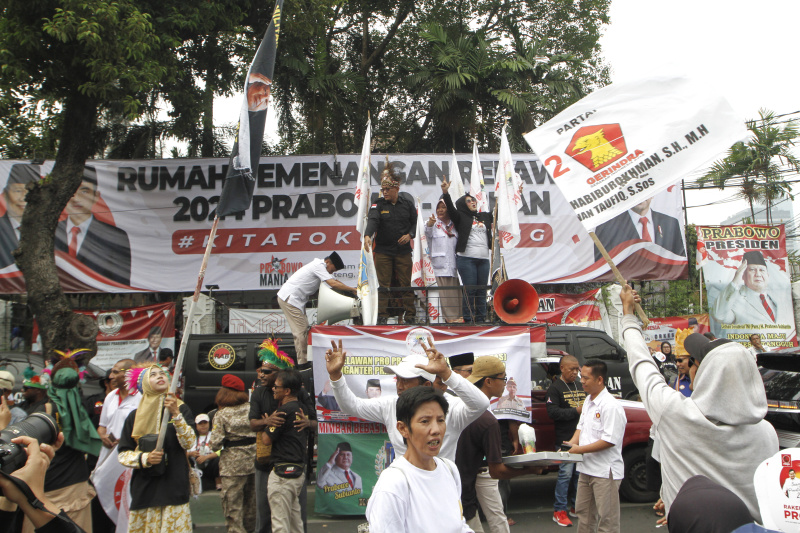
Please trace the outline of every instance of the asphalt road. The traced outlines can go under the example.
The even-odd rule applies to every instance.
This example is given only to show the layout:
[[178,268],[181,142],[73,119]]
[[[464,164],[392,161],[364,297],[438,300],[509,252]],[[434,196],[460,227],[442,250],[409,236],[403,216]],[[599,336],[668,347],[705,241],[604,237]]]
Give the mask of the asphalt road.
[[[533,476],[512,480],[512,491],[509,516],[516,520],[517,524],[511,528],[511,533],[560,531],[571,530],[559,526],[552,521],[552,506],[556,475],[552,473],[544,476]],[[202,494],[199,499],[192,502],[192,512],[196,525],[195,533],[222,533],[226,531],[218,492]],[[621,505],[621,532],[664,532],[664,528],[655,529],[655,518],[651,504],[631,504],[623,501]],[[359,524],[365,522],[364,517],[347,517],[343,518],[309,513],[308,528],[309,533],[355,533]],[[309,508],[313,509],[314,493],[313,488],[309,487]]]

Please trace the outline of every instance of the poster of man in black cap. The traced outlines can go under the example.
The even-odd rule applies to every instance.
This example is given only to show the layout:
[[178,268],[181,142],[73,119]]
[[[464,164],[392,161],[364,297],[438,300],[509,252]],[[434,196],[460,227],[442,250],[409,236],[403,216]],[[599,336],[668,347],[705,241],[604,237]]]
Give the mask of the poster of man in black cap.
[[702,264],[707,286],[711,332],[718,337],[737,341],[749,346],[750,335],[756,332],[760,335],[764,346],[767,350],[796,345],[796,334],[783,226],[743,226],[698,227],[698,261]]
[[351,470],[353,459],[353,454],[351,446],[349,442],[339,442],[327,463],[319,467],[317,481],[318,486],[327,492],[333,492],[337,493],[345,491],[353,495],[361,493],[363,489],[361,476]]
[[278,303],[285,316],[293,335],[298,364],[305,364],[307,360],[307,335],[309,324],[305,312],[305,307],[309,297],[318,291],[321,283],[325,282],[331,287],[338,290],[357,294],[357,289],[344,284],[333,277],[333,273],[344,268],[344,264],[338,253],[334,252],[323,259],[315,259],[295,272],[284,284],[278,292]]

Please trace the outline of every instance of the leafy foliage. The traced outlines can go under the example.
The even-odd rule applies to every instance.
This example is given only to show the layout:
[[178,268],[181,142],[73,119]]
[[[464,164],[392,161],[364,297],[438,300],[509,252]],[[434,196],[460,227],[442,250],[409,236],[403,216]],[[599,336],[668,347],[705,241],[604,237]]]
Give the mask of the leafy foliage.
[[607,72],[599,57],[600,26],[608,22],[608,0],[529,0],[521,2],[474,1],[345,3],[340,0],[320,0],[304,4],[286,3],[274,89],[284,143],[281,148],[299,153],[348,152],[359,151],[368,112],[372,115],[376,150],[412,152],[470,150],[472,137],[477,135],[483,149],[497,149],[499,130],[507,117],[513,132],[514,149],[523,149],[521,136],[591,90],[607,82]]
[[763,201],[767,206],[767,222],[771,224],[771,207],[776,199],[788,196],[793,199],[790,183],[782,177],[787,171],[800,172],[800,160],[792,152],[794,142],[800,135],[797,122],[789,121],[782,125],[772,111],[761,109],[757,120],[749,120],[746,125],[752,137],[746,142],[739,142],[732,146],[726,157],[714,163],[706,174],[699,179],[700,184],[710,182],[716,187],[723,189],[727,186],[740,187],[739,196],[749,202],[753,219],[755,221],[754,202]]

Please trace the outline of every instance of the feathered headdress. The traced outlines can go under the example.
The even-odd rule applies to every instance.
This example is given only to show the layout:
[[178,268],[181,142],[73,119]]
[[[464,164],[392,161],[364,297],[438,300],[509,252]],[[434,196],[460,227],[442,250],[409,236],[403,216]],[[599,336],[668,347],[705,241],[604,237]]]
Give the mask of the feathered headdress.
[[143,363],[135,366],[127,370],[125,376],[125,385],[128,390],[129,394],[143,393],[143,386],[142,382],[145,376],[145,371],[152,366],[157,366],[161,369],[161,366],[153,363]]
[[284,352],[279,349],[276,340],[272,338],[268,338],[261,345],[258,354],[260,361],[269,363],[281,369],[289,369],[294,367],[294,361]]
[[77,360],[81,355],[91,353],[91,349],[87,349],[83,348],[85,349],[68,350],[65,352],[58,350],[52,350],[61,357],[55,358],[54,363],[60,360],[68,359]]

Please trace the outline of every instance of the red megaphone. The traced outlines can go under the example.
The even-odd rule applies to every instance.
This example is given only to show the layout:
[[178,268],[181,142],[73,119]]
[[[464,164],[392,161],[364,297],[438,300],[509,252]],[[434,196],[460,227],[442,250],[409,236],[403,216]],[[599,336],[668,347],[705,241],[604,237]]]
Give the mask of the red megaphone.
[[493,305],[497,316],[504,322],[511,324],[520,324],[529,322],[535,317],[538,309],[538,303],[539,299],[537,291],[532,287],[530,283],[520,279],[511,279],[501,284],[496,290],[493,297]]

